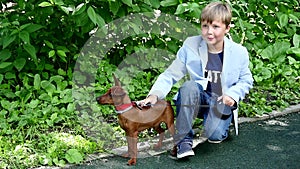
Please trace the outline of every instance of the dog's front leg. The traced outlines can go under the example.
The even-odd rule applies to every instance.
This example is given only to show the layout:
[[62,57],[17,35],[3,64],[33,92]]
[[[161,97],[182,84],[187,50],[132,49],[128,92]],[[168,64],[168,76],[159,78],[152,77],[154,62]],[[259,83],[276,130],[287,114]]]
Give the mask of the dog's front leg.
[[127,152],[123,153],[122,156],[123,157],[127,158],[130,157],[130,150],[131,148],[130,141],[129,137],[130,138],[127,133],[126,131],[126,133],[127,147],[128,147]]
[[136,164],[137,152],[137,147],[138,135],[138,131],[134,131],[134,132],[131,133],[133,134],[128,134],[127,141],[128,139],[128,152],[130,156],[130,160],[128,161],[128,165],[134,165]]

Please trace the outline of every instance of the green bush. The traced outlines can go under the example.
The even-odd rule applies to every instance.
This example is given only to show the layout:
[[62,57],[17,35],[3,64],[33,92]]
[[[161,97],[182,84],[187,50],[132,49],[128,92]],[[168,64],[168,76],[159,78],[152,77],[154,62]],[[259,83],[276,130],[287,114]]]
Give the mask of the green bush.
[[[19,0],[14,3],[7,1],[1,1],[2,9],[0,13],[0,128],[0,168],[26,168],[41,165],[54,165],[61,166],[67,163],[81,163],[85,158],[85,154],[94,152],[122,145],[125,141],[120,139],[124,133],[116,123],[116,116],[110,106],[98,106],[94,97],[103,93],[113,84],[112,73],[117,73],[133,100],[143,99],[156,78],[166,67],[175,55],[183,40],[188,36],[196,33],[199,29],[199,17],[201,10],[208,2],[193,0],[188,1],[178,0],[148,0],[144,1],[132,0],[111,1],[97,0],[84,1],[80,0]],[[233,8],[233,27],[230,32],[233,40],[246,46],[250,54],[251,68],[255,82],[254,88],[247,97],[240,105],[240,112],[242,116],[255,116],[275,110],[284,108],[292,104],[299,104],[300,100],[300,70],[300,21],[299,2],[295,0],[255,0],[241,1],[235,0],[230,2]],[[108,34],[103,27],[106,23],[119,28],[111,30],[124,33],[124,39],[120,39],[120,43],[111,42],[112,46],[108,51],[102,51],[100,45],[95,44],[99,38]],[[154,25],[147,24],[155,10],[160,10],[162,14],[168,14],[179,17],[182,21],[186,21],[187,25],[180,25],[167,15],[162,15]],[[115,21],[133,14],[143,13],[148,16],[142,19],[138,17],[118,25],[113,25]],[[164,54],[167,62],[161,62],[158,58],[158,54]],[[168,98],[169,100],[180,85],[180,82],[172,90]],[[70,145],[56,137],[69,139],[74,142]],[[97,48],[89,50],[88,46],[93,44]],[[140,67],[129,67],[139,62]],[[146,53],[145,57],[135,58],[141,54]],[[91,65],[98,68],[94,70],[89,69]],[[101,45],[110,43],[101,40]],[[126,38],[125,33],[134,35]],[[145,32],[146,28],[151,28],[150,32]],[[164,30],[165,34],[159,34]],[[160,28],[170,28],[165,30]]]

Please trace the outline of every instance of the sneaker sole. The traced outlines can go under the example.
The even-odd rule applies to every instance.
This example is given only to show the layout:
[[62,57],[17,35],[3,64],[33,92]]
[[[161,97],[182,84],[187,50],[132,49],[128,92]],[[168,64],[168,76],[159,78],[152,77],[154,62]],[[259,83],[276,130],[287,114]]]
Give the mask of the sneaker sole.
[[181,154],[177,154],[177,159],[179,159],[190,156],[194,156],[195,154],[193,150],[192,150],[185,152]]
[[218,140],[214,141],[215,140],[209,140],[208,138],[208,141],[209,143],[218,144],[222,142],[222,140]]

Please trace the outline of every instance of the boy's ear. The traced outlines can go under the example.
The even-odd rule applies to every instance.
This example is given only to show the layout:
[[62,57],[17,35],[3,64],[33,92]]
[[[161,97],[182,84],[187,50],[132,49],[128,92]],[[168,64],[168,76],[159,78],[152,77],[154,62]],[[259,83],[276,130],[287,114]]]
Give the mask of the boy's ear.
[[230,26],[229,24],[226,28],[225,32],[228,33],[230,30]]

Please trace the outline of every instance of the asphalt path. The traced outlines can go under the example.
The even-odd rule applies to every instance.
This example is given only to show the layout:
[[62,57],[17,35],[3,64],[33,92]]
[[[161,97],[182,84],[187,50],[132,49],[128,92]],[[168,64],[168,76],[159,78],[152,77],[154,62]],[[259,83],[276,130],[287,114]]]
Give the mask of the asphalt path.
[[179,160],[174,160],[168,157],[168,153],[165,153],[158,155],[145,158],[138,158],[136,166],[127,166],[126,163],[128,159],[118,156],[108,157],[97,160],[78,166],[71,166],[70,169],[104,169],[108,168],[115,169],[129,168],[146,169],[228,169],[237,169],[235,168],[247,169],[300,169],[300,112],[297,112],[274,118],[261,121],[243,123],[239,125],[239,135],[236,137],[232,131],[228,139],[220,144],[211,144],[207,142],[202,143],[195,147],[194,150],[196,155],[187,159]]

